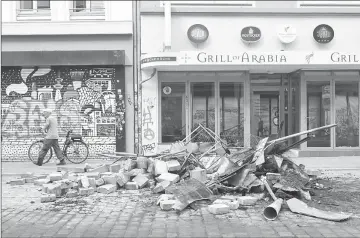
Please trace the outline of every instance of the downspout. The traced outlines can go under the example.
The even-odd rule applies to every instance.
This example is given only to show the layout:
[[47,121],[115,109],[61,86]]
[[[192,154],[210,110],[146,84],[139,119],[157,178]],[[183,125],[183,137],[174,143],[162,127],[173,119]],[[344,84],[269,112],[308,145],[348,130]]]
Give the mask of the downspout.
[[164,34],[164,47],[163,51],[170,51],[171,49],[171,31],[172,33],[171,24],[171,1],[164,1],[164,27],[165,25]]

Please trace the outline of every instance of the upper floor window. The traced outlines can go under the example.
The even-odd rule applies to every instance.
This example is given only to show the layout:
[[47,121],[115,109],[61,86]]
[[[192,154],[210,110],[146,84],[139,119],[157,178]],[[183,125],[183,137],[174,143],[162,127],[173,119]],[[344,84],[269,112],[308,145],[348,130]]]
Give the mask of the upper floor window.
[[358,1],[298,1],[298,7],[360,7],[360,2]]
[[[217,6],[215,7],[222,6],[231,6],[250,7],[254,7],[255,5],[255,1],[229,1],[222,0],[218,1],[170,1],[172,6],[192,6],[190,7],[197,6],[201,6],[199,7],[208,6]],[[160,1],[160,5],[163,6],[165,5],[164,1]]]
[[17,20],[50,20],[50,0],[20,0],[17,9]]
[[73,3],[73,8],[70,9],[70,18],[74,20],[79,19],[79,20],[90,19],[92,20],[97,19],[101,20],[105,19],[105,12],[104,1],[102,0],[92,1],[94,0],[74,0]]

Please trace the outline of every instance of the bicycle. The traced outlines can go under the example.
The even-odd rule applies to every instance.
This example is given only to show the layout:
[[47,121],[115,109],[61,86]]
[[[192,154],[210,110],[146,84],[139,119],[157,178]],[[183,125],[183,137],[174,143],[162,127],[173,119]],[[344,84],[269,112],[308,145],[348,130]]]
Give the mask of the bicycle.
[[[67,132],[66,139],[63,146],[62,153],[64,157],[72,163],[79,164],[83,162],[87,159],[89,154],[89,150],[87,145],[82,139],[82,135],[74,135],[70,136],[70,134],[73,131],[71,130]],[[44,140],[45,139],[41,139],[31,144],[28,150],[28,157],[33,163],[37,163],[39,153],[43,146]],[[51,159],[53,155],[53,148],[50,148],[44,159],[43,164],[48,163]],[[85,152],[83,156],[81,158],[81,152]]]

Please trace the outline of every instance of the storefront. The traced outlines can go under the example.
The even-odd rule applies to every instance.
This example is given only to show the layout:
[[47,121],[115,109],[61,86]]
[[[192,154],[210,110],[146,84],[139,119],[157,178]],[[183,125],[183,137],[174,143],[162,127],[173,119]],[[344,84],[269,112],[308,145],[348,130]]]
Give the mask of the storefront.
[[283,136],[318,127],[335,123],[337,127],[330,130],[317,132],[315,138],[301,145],[300,156],[315,156],[360,155],[359,134],[359,122],[360,52],[314,51],[288,51],[270,52],[246,51],[235,54],[234,53],[197,51],[184,51],[182,52],[166,52],[144,55],[142,59],[142,120],[142,144],[144,153],[149,154],[169,148],[170,143],[184,139],[200,123],[213,130],[228,142],[229,146],[237,148],[250,146],[257,138],[279,135]]

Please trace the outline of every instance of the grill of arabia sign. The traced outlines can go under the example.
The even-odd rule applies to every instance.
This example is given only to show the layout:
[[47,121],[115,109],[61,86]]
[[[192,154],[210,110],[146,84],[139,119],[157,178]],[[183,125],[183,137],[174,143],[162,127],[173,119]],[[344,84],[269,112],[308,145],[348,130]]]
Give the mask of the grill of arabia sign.
[[288,44],[292,42],[296,39],[297,36],[296,29],[290,25],[283,25],[278,28],[278,32],[277,30],[279,40],[283,43]]
[[324,24],[320,24],[322,25],[319,25],[314,29],[313,34],[314,39],[319,43],[329,43],[334,37],[334,31],[331,26]]
[[243,28],[241,32],[241,38],[244,42],[249,43],[253,43],[259,41],[261,37],[261,32],[259,28],[253,26],[250,26]]
[[204,52],[200,52],[199,54],[198,52],[197,58],[198,62],[203,63],[251,63],[255,64],[278,63],[284,63],[288,62],[286,56],[280,53],[269,54],[253,53],[247,53],[245,52],[237,55],[221,54],[209,54]]

